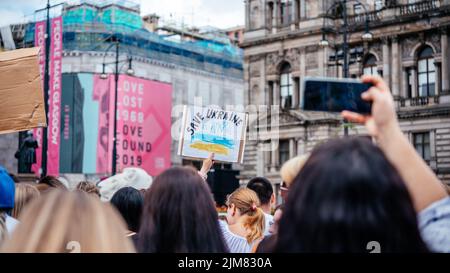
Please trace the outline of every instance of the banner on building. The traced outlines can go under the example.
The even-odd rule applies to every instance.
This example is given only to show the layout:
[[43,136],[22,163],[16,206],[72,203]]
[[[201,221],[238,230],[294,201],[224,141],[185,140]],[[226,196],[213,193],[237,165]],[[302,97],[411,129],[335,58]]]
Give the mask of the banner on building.
[[[63,46],[62,39],[63,35],[62,16],[51,19],[50,24],[50,40],[49,89],[43,91],[48,93],[48,100],[49,106],[47,116],[48,116],[47,139],[47,175],[59,176],[60,136],[60,123],[62,83],[62,56]],[[45,80],[45,51],[46,43],[45,39],[46,27],[46,21],[41,21],[35,23],[35,46],[41,48],[39,59],[39,63],[42,79]],[[38,142],[39,147],[36,151],[37,157],[37,163],[33,165],[33,171],[38,175],[42,166],[42,141],[43,143],[42,129],[35,129],[34,134]]]
[[183,117],[183,122],[179,145],[178,154],[185,157],[194,158],[207,158],[211,152],[215,154],[215,160],[225,162],[242,163],[245,144],[247,121],[247,114],[231,111],[226,111],[219,109],[208,107],[185,106]]
[[[107,174],[111,173],[113,161],[112,152],[114,133],[114,115],[111,114],[114,108],[115,83],[112,75],[106,79],[102,79],[99,75],[84,73],[64,74],[63,79],[64,91],[61,111],[62,119],[61,142],[65,148],[61,147],[61,172],[97,174]],[[171,114],[172,88],[169,84],[121,75],[118,84],[117,113],[117,158],[116,162],[117,173],[127,167],[138,167],[142,168],[152,175],[157,175],[171,166],[170,154],[171,140],[170,130],[171,126]]]

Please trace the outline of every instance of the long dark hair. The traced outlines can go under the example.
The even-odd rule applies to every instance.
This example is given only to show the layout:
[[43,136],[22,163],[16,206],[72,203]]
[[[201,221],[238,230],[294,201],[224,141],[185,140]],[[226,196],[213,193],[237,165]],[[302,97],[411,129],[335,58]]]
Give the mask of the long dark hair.
[[307,162],[295,179],[286,204],[280,223],[276,251],[281,252],[369,252],[368,243],[374,241],[380,246],[380,252],[427,252],[427,248],[420,235],[416,215],[411,198],[402,179],[396,170],[390,163],[379,148],[366,138],[349,138],[330,141],[315,148]]
[[144,200],[142,193],[138,190],[131,187],[124,187],[116,192],[111,199],[110,202],[120,213],[123,218],[127,224],[129,230],[134,232],[138,232],[140,224]]
[[138,238],[138,250],[142,252],[185,253],[222,253],[227,251],[220,228],[218,220],[218,214],[215,208],[211,193],[206,183],[194,170],[184,167],[174,167],[160,174],[154,181],[151,187],[145,194],[144,207],[141,226]]

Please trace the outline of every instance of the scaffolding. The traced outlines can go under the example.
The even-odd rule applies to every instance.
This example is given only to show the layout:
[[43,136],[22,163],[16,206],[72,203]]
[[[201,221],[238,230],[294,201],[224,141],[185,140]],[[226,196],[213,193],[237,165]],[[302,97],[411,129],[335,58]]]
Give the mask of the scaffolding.
[[[113,35],[120,39],[122,45],[128,48],[133,55],[197,69],[232,77],[243,78],[243,50],[229,43],[206,36],[204,39],[176,42],[169,40],[166,36],[151,32],[144,28],[142,19],[138,10],[125,6],[118,5],[116,1],[105,1],[100,5],[95,1],[80,1],[75,5],[66,5],[63,9],[63,42],[65,50],[74,51],[104,51],[109,45],[108,38]],[[34,24],[30,23],[26,28],[25,43],[34,43]]]

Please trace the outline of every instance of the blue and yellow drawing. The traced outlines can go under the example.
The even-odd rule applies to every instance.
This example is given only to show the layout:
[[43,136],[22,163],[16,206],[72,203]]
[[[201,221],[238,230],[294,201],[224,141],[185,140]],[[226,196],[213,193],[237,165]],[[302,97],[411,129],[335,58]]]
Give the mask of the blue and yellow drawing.
[[194,134],[192,137],[192,144],[189,146],[194,149],[210,152],[217,154],[228,155],[230,151],[234,149],[235,144],[233,140],[227,139],[223,137],[214,136],[205,134]]

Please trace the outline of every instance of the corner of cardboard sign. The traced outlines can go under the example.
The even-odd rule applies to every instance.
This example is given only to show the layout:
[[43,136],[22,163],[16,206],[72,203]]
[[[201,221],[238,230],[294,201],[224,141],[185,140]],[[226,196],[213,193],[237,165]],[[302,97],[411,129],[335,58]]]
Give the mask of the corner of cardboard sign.
[[29,130],[34,128],[47,126],[45,111],[44,95],[38,60],[39,48],[30,48],[14,50],[0,53],[0,70],[4,70],[5,73],[0,73],[0,97],[8,95],[7,103],[1,103],[0,112],[0,134]]

